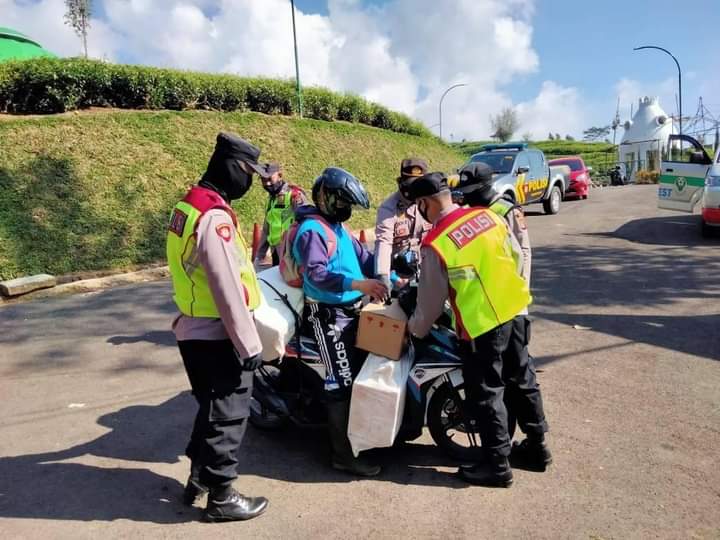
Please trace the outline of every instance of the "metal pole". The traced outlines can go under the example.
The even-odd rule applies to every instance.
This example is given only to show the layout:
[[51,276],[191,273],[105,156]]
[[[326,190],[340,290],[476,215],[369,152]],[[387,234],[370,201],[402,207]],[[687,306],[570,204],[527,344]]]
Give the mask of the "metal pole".
[[303,118],[303,103],[299,69],[298,51],[295,18],[295,13],[294,0],[290,0],[292,13],[292,20],[293,34],[296,77],[296,88],[298,104],[299,116]]
[[442,104],[444,99],[448,92],[449,92],[453,89],[458,87],[467,86],[467,83],[460,83],[449,87],[445,90],[440,99],[439,104],[439,135],[442,140]]
[[679,102],[678,106],[679,112],[679,134],[682,135],[682,78],[680,65],[678,61],[674,55],[667,50],[661,47],[655,46],[642,46],[632,49],[635,50],[652,49],[656,49],[661,51],[667,54],[675,61],[678,71],[678,98]]

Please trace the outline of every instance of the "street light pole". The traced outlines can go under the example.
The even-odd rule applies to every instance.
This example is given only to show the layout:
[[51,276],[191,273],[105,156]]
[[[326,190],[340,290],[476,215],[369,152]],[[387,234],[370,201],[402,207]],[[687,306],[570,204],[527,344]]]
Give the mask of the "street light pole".
[[302,119],[303,116],[303,103],[299,69],[298,52],[296,30],[295,17],[295,13],[294,0],[290,0],[292,13],[292,22],[293,32],[294,50],[296,74],[296,88],[299,114]]
[[678,92],[679,106],[678,104],[679,112],[679,134],[682,135],[682,78],[680,65],[678,61],[674,55],[667,50],[661,47],[655,46],[641,46],[633,49],[633,50],[654,49],[660,50],[668,55],[675,61],[678,71]]
[[460,83],[451,86],[445,90],[440,99],[439,104],[439,134],[441,140],[442,138],[442,104],[445,97],[451,90],[458,87],[467,86],[467,83]]

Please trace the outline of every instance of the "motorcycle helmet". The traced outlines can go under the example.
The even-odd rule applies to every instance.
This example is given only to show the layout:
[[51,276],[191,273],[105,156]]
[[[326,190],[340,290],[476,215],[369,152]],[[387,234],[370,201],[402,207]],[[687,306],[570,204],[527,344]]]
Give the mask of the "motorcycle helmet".
[[401,278],[413,278],[417,275],[419,264],[417,253],[409,248],[405,248],[395,255],[392,260],[391,267]]
[[343,222],[350,218],[353,205],[358,205],[367,210],[370,206],[368,195],[364,187],[356,177],[343,169],[335,167],[330,167],[325,169],[315,181],[312,190],[312,200],[320,212],[328,221],[337,222]]

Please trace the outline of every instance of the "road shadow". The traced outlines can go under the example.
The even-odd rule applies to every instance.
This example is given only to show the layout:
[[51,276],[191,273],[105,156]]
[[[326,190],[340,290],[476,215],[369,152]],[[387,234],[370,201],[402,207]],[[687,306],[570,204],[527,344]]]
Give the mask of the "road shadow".
[[[532,314],[541,318],[570,326],[579,325],[590,330],[620,337],[633,342],[639,342],[704,358],[720,361],[720,315],[700,316],[666,316],[583,314],[560,314],[537,311]],[[561,358],[552,356],[544,356],[537,362],[541,365]],[[701,339],[688,339],[693,335],[698,335]],[[615,346],[609,346],[602,349],[611,349]]]
[[544,246],[533,249],[532,291],[537,304],[559,308],[566,306],[633,306],[656,307],[679,301],[695,298],[705,300],[714,304],[720,299],[720,259],[706,259],[703,264],[686,252],[660,251],[639,251],[614,247],[566,245],[562,246]]
[[[195,403],[188,391],[184,392],[156,406],[139,405],[130,406],[98,418],[97,423],[111,430],[94,440],[63,450],[38,454],[4,457],[0,458],[0,518],[48,519],[88,521],[110,521],[118,519],[166,524],[184,522],[199,519],[199,510],[186,508],[180,504],[179,497],[183,487],[177,480],[147,470],[147,463],[177,463],[186,443],[191,424]],[[132,462],[132,467],[100,467],[71,462],[85,456],[114,459]]]
[[[281,431],[271,432],[249,429],[252,451],[262,450],[263,459],[249,461],[240,466],[240,472],[292,483],[346,483],[359,479],[331,468],[328,436],[325,429],[291,426]],[[408,443],[398,443],[390,448],[369,450],[365,455],[383,466],[382,474],[367,481],[389,482],[405,485],[415,485],[461,489],[469,486],[450,474],[437,470],[438,467],[458,467],[460,463],[445,454],[436,446],[420,440]]]
[[[714,360],[720,359],[720,282],[720,258],[711,257],[712,253],[705,251],[694,253],[679,245],[700,246],[702,241],[694,227],[692,239],[673,222],[678,219],[687,225],[694,216],[683,216],[679,218],[653,218],[632,222],[609,235],[614,237],[621,233],[628,239],[646,243],[667,233],[666,248],[659,251],[597,245],[542,246],[533,250],[532,290],[537,309],[531,309],[533,315],[565,324],[585,326],[604,333]],[[667,306],[684,303],[698,299],[703,305],[716,308],[714,312],[695,315],[664,316]],[[633,307],[645,313],[650,309],[660,311],[659,315],[632,315]]]
[[701,234],[701,219],[699,215],[685,214],[679,214],[672,216],[664,216],[638,219],[627,222],[614,231],[606,233],[587,233],[582,236],[596,236],[618,238],[641,244],[664,246],[691,247],[707,246],[716,249],[720,244],[720,234],[713,238],[703,238]]
[[111,337],[107,339],[107,342],[113,345],[119,346],[129,344],[143,343],[145,342],[161,346],[176,346],[177,342],[174,333],[171,331],[151,331],[135,336],[124,336],[120,335]]
[[[197,405],[187,390],[155,406],[133,405],[99,417],[96,423],[111,430],[94,440],[59,451],[0,458],[0,518],[14,518],[89,521],[110,521],[119,519],[165,524],[193,521],[200,518],[200,508],[185,508],[180,501],[183,485],[175,479],[149,470],[148,463],[179,464],[190,433]],[[326,430],[291,427],[281,432],[266,433],[249,428],[241,448],[238,487],[242,489],[242,475],[253,475],[293,483],[344,483],[357,479],[329,467],[329,449]],[[468,486],[448,473],[437,471],[436,467],[449,467],[459,465],[433,445],[417,442],[400,444],[392,448],[371,451],[371,455],[385,466],[377,481],[411,485],[463,488]],[[76,462],[89,456],[125,461],[129,466],[95,466]]]

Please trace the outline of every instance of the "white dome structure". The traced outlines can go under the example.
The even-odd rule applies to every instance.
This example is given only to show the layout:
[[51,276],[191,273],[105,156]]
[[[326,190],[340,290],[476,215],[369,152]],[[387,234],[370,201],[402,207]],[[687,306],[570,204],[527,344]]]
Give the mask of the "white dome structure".
[[639,100],[637,111],[631,120],[624,123],[625,132],[620,143],[618,161],[625,164],[628,177],[632,177],[639,170],[659,170],[663,150],[666,146],[669,137],[674,131],[673,120],[660,106],[657,98],[644,97]]

